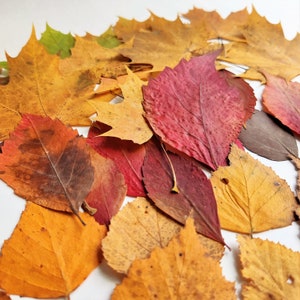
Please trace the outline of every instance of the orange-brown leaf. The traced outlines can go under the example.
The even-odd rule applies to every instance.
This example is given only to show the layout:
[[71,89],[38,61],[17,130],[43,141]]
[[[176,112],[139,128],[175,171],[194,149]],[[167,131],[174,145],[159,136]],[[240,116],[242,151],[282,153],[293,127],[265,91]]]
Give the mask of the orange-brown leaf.
[[0,291],[0,300],[11,300],[11,299],[4,291]]
[[245,236],[239,236],[238,239],[241,252],[240,257],[242,265],[242,274],[246,281],[242,287],[242,293],[243,299],[255,300],[266,299],[274,299],[278,300],[283,299],[300,299],[300,277],[299,273],[300,261],[300,253],[291,250],[280,244],[266,240],[262,240],[258,238],[252,239]]
[[188,219],[185,228],[171,240],[167,247],[163,248],[155,248],[148,259],[134,261],[127,276],[116,288],[112,296],[112,300],[133,299],[210,299],[235,299],[234,284],[225,280],[218,260],[207,256],[206,251],[198,238],[192,219]]
[[86,224],[86,227],[76,220],[75,216],[58,212],[44,208],[33,203],[28,202],[25,210],[21,216],[20,220],[11,237],[4,243],[0,258],[0,287],[8,292],[6,293],[39,298],[54,298],[68,295],[83,282],[93,269],[95,269],[101,260],[101,241],[106,233],[106,226],[101,226],[95,222],[94,218],[85,213],[81,213],[80,216]]

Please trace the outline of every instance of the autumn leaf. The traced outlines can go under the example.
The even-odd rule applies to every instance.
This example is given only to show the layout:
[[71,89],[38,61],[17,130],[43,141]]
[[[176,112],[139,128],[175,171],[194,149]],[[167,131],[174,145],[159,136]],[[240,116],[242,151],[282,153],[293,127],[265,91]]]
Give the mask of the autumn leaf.
[[247,122],[245,126],[242,129],[239,138],[245,147],[251,151],[259,155],[267,158],[272,160],[279,161],[287,160],[289,155],[292,154],[296,156],[298,155],[298,150],[296,140],[293,135],[292,135],[273,119],[265,113],[261,111],[256,110],[252,116]]
[[271,74],[264,73],[267,79],[267,83],[263,92],[262,98],[262,102],[263,106],[266,111],[274,116],[278,119],[285,125],[295,132],[295,133],[300,134],[300,99],[299,95],[300,91],[300,84],[296,82],[288,82],[282,78],[270,75]]
[[[300,160],[299,158],[292,155],[291,154],[289,158],[291,159],[295,166],[298,173],[297,174],[297,178],[296,191],[296,195],[299,200],[300,200]],[[300,210],[299,211],[300,213]]]
[[142,180],[142,166],[144,159],[145,153],[145,149],[144,145],[140,145],[136,144],[131,141],[123,140],[117,138],[111,137],[104,137],[100,135],[111,128],[103,123],[96,122],[90,128],[88,135],[87,142],[89,144],[101,155],[105,157],[112,159],[118,167],[124,176],[127,187],[127,195],[134,197],[142,196],[146,196],[144,186]]
[[11,300],[11,299],[5,292],[0,290],[0,300]]
[[111,25],[102,35],[97,38],[96,39],[99,44],[104,47],[109,49],[114,48],[122,44],[122,43],[116,36],[114,32],[114,29]]
[[97,267],[101,259],[101,250],[100,245],[102,240],[106,233],[106,227],[100,225],[95,222],[94,218],[85,213],[81,213],[80,216],[87,225],[83,226],[74,220],[74,216],[53,211],[28,202],[25,210],[22,214],[19,222],[12,235],[4,244],[1,251],[0,262],[0,287],[5,290],[10,294],[16,294],[22,296],[42,298],[55,298],[68,295],[83,282],[93,269]]
[[111,267],[118,272],[126,274],[132,262],[137,259],[141,259],[149,257],[152,250],[156,247],[165,247],[173,236],[178,233],[181,228],[181,226],[176,222],[157,210],[146,198],[139,197],[133,201],[128,203],[117,215],[112,218],[107,236],[103,239],[102,244],[103,255]]
[[70,33],[66,34],[60,32],[52,28],[47,24],[46,23],[46,28],[45,32],[43,32],[41,36],[40,43],[44,45],[49,53],[52,54],[58,54],[61,58],[65,58],[70,56],[71,54],[71,48],[74,47],[75,43],[75,39]]
[[[202,170],[201,166],[198,162],[191,158],[171,153],[172,152],[165,153],[160,145],[154,141],[146,145],[146,155],[142,169],[144,182],[148,197],[154,202],[156,206],[168,215],[184,225],[187,216],[191,215],[195,220],[196,231],[223,244],[225,243],[221,235],[216,203],[210,182]],[[173,191],[178,189],[178,193]]]
[[141,80],[132,72],[128,68],[128,76],[124,84],[120,85],[124,99],[122,102],[118,104],[102,102],[91,100],[89,102],[96,110],[98,115],[92,119],[95,121],[99,121],[112,127],[112,129],[102,134],[101,136],[111,136],[126,140],[130,140],[138,144],[142,144],[149,140],[152,137],[153,133],[146,122],[143,116],[144,111],[143,109],[142,102],[143,98],[142,87],[145,83]]
[[61,59],[57,56],[49,54],[43,45],[37,41],[33,30],[32,35],[17,57],[13,58],[7,55],[9,70],[9,84],[0,87],[1,97],[0,113],[2,117],[0,121],[0,140],[6,139],[8,135],[14,128],[21,118],[21,114],[26,113],[48,116],[52,118],[57,118],[66,124],[77,126],[90,124],[89,116],[94,113],[93,108],[86,101],[91,94],[93,90],[95,82],[89,72],[75,73],[69,76],[65,77],[61,75],[58,69],[58,64]]
[[282,179],[270,168],[264,165],[239,148],[234,144],[229,156],[230,166],[224,167],[220,167],[212,174],[211,181],[217,202],[218,206],[218,212],[222,228],[236,232],[252,234],[253,233],[290,225],[294,218],[294,212],[297,206],[294,195],[286,181]]
[[240,255],[242,266],[241,272],[246,281],[242,286],[242,293],[243,299],[249,299],[253,300],[257,299],[298,299],[300,296],[299,272],[300,260],[300,252],[295,252],[278,243],[276,243],[266,240],[262,240],[258,238],[252,239],[245,236],[238,236],[238,241],[240,245],[241,254]]
[[48,117],[25,114],[17,128],[11,134],[9,139],[5,141],[0,158],[0,178],[13,188],[16,194],[28,200],[52,209],[72,212],[77,215],[80,207],[91,188],[94,178],[94,168],[90,160],[90,155],[87,144],[83,138],[78,136],[78,132],[71,128],[67,127],[58,120],[52,120]]
[[[225,54],[220,56],[219,59],[235,64],[238,64],[248,66],[252,72],[250,78],[247,76],[247,72],[240,75],[245,78],[262,80],[261,71],[267,72],[273,75],[282,77],[289,81],[300,73],[299,58],[298,52],[300,39],[299,33],[294,39],[290,41],[285,38],[280,24],[272,24],[262,17],[253,8],[252,12],[246,20],[245,24],[241,29],[244,40],[223,45],[225,48]],[[254,71],[256,72],[256,76],[254,76]]]
[[133,299],[212,299],[235,299],[234,284],[225,280],[223,276],[219,261],[207,256],[204,248],[197,236],[192,219],[189,218],[184,229],[170,241],[167,247],[154,249],[148,259],[134,261],[127,276],[123,279],[122,283],[115,288],[112,296],[112,300]]
[[174,69],[167,68],[157,77],[149,81],[148,86],[143,87],[145,116],[156,134],[166,143],[214,169],[221,165],[226,165],[226,159],[230,150],[230,144],[236,140],[244,123],[252,114],[256,100],[251,87],[242,80],[234,77],[227,71],[217,72],[214,65],[216,57],[219,55],[219,51],[193,58],[189,61],[182,60]]

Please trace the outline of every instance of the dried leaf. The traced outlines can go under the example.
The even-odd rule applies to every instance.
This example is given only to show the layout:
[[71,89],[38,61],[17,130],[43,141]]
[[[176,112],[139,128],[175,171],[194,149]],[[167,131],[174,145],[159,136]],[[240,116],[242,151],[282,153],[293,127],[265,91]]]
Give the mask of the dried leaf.
[[294,218],[294,212],[297,206],[294,195],[286,181],[277,176],[271,168],[265,166],[235,145],[233,145],[229,156],[230,166],[226,167],[221,167],[212,174],[211,180],[218,206],[218,210],[221,226],[224,229],[242,233],[246,233],[250,234],[276,228],[290,225]]
[[[189,157],[182,156],[168,152],[167,154],[163,151],[161,146],[154,142],[146,144],[146,154],[142,170],[144,178],[143,179],[149,198],[154,202],[157,207],[183,225],[190,214],[195,220],[196,227],[197,231],[205,236],[224,244],[220,230],[220,226],[217,212],[217,208],[211,184],[202,170],[201,165],[196,161]],[[178,192],[174,192],[174,176],[177,178],[175,184]]]
[[11,299],[5,292],[0,290],[0,300],[11,300]]
[[[267,83],[263,92],[262,99],[263,106],[266,111],[274,116],[278,119],[285,125],[298,134],[300,134],[300,96],[299,98],[300,90],[300,84],[296,82],[287,82],[285,79],[268,74],[264,73],[267,79]],[[300,67],[299,72],[300,74]]]
[[132,262],[137,259],[143,259],[149,257],[152,250],[156,247],[165,247],[173,236],[181,229],[180,225],[160,212],[146,199],[140,197],[129,203],[112,219],[107,236],[103,239],[102,244],[103,254],[109,265],[118,272],[127,273],[127,272]]
[[136,197],[140,196],[141,197],[146,196],[144,187],[142,181],[142,166],[144,159],[145,153],[145,149],[144,145],[135,144],[131,141],[121,140],[117,138],[99,136],[103,133],[109,129],[110,127],[104,124],[97,122],[95,122],[89,131],[88,136],[87,142],[99,153],[105,157],[108,157],[113,160],[123,174],[127,185],[127,195],[129,196]]
[[272,119],[265,113],[261,111],[256,110],[252,117],[248,120],[245,126],[240,133],[239,138],[245,147],[251,151],[259,155],[275,161],[282,161],[288,159],[288,155],[292,154],[296,156],[298,155],[298,150],[296,140],[290,133]]
[[266,240],[265,241],[258,238],[253,239],[243,236],[239,236],[238,239],[240,246],[241,253],[240,255],[242,266],[242,274],[246,281],[242,287],[242,295],[243,299],[259,300],[262,299],[298,299],[300,296],[300,286],[299,282],[300,278],[299,274],[300,260],[300,253],[293,251],[278,243],[276,243]]
[[300,199],[300,159],[297,157],[291,155],[290,157],[292,160],[296,168],[297,172],[297,178],[296,191],[296,195],[299,201]]
[[220,165],[226,165],[226,159],[230,149],[230,144],[236,140],[244,123],[252,114],[256,100],[252,88],[242,80],[234,77],[228,72],[217,72],[214,65],[215,59],[220,52],[218,51],[202,56],[193,58],[188,62],[183,60],[173,69],[166,68],[158,77],[149,81],[148,86],[143,88],[144,96],[144,108],[146,112],[146,117],[154,131],[165,142],[175,148],[215,169]]
[[94,218],[86,214],[81,213],[81,217],[87,225],[84,226],[75,220],[74,216],[53,211],[28,202],[25,210],[22,214],[18,224],[9,240],[5,241],[1,251],[0,262],[0,286],[10,294],[15,294],[23,296],[41,298],[55,298],[68,295],[83,282],[83,281],[100,262],[101,256],[101,250],[100,245],[102,240],[106,233],[106,226],[101,226],[92,219]]
[[48,117],[25,114],[17,128],[11,134],[9,139],[5,141],[0,158],[0,178],[13,188],[16,194],[28,200],[52,209],[72,212],[78,215],[79,208],[90,190],[94,179],[94,169],[90,161],[90,156],[88,146],[83,138],[78,136],[78,132],[71,128],[67,127],[58,120],[52,120]]
[[177,235],[173,238],[166,248],[157,248],[153,250],[149,259],[134,261],[127,276],[123,279],[122,283],[115,288],[112,296],[112,300],[133,299],[220,299],[235,299],[234,284],[225,280],[218,261],[208,256],[195,231],[192,219],[188,219],[185,228]]

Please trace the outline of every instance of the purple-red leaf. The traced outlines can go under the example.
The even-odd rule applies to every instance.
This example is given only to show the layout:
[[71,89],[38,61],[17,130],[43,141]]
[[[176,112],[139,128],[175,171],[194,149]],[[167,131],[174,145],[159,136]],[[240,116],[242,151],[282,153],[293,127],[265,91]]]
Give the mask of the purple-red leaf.
[[236,140],[244,123],[252,114],[256,100],[251,87],[243,80],[235,77],[227,71],[216,71],[214,63],[220,51],[193,58],[189,61],[183,60],[173,69],[167,68],[157,77],[149,81],[148,86],[143,87],[144,97],[143,105],[146,113],[146,117],[154,131],[164,142],[214,169],[221,165],[226,165],[226,159],[230,150],[230,144]]
[[[223,244],[224,242],[220,230],[220,226],[217,212],[217,208],[215,199],[211,184],[202,170],[200,163],[193,159],[184,155],[180,155],[168,152],[168,157],[164,152],[162,147],[153,141],[146,144],[146,154],[144,164],[142,169],[144,182],[149,198],[154,202],[157,207],[179,222],[184,224],[189,214],[194,218],[197,231],[202,234]],[[173,173],[176,177],[177,181],[178,193],[172,192],[173,182]],[[169,156],[171,163],[167,160]],[[174,169],[174,173],[172,171],[172,166]]]

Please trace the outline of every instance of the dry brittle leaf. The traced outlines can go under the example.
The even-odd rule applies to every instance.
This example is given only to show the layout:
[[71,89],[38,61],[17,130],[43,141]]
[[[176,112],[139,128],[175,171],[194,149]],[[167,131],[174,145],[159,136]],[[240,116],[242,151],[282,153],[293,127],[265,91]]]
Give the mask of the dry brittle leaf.
[[247,153],[240,149],[234,144],[229,156],[230,166],[222,167],[213,172],[211,180],[218,205],[218,210],[221,228],[233,231],[250,234],[275,228],[287,226],[294,220],[294,212],[297,206],[294,195],[286,181],[282,179],[271,169],[252,157]]
[[137,259],[141,259],[149,257],[152,250],[156,247],[165,247],[171,238],[180,230],[181,226],[177,223],[160,212],[145,198],[140,197],[129,203],[112,219],[107,236],[103,239],[102,244],[103,254],[109,265],[118,272],[127,273],[128,270],[132,262]]
[[246,281],[242,287],[242,295],[243,299],[255,300],[266,299],[272,299],[276,300],[287,299],[300,299],[300,278],[299,274],[300,262],[300,253],[291,250],[280,244],[258,238],[252,239],[249,237],[243,236],[239,236],[238,241],[240,245],[240,257],[242,265],[242,274]]
[[134,261],[127,276],[123,279],[122,283],[115,288],[112,296],[112,300],[133,299],[190,299],[235,299],[235,295],[234,284],[225,280],[218,260],[207,256],[206,251],[199,239],[193,224],[193,220],[189,218],[184,229],[170,241],[167,247],[154,249],[148,259]]
[[68,295],[83,282],[93,269],[97,267],[101,260],[101,241],[106,233],[106,226],[100,226],[92,217],[85,213],[79,214],[86,224],[85,227],[71,215],[53,211],[42,207],[30,202],[28,202],[25,210],[22,215],[18,224],[9,240],[5,241],[1,251],[0,262],[0,286],[10,294],[15,294],[23,296],[42,298],[54,298]]

